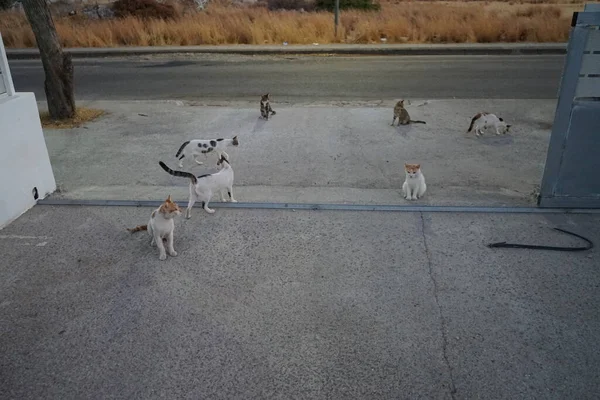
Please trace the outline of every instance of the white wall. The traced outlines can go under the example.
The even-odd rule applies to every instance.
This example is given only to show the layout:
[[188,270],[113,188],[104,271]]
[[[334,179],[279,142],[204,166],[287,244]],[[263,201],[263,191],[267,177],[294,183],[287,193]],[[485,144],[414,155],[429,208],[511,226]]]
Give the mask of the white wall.
[[32,192],[36,186],[40,200],[56,190],[56,185],[40,121],[38,107],[33,93],[17,93],[12,96],[0,97],[0,230],[37,203]]

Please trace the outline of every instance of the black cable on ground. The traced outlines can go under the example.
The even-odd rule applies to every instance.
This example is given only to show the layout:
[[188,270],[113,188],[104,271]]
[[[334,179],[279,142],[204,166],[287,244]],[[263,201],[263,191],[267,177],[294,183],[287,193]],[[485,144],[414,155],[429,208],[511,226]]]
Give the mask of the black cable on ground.
[[555,230],[577,237],[589,243],[583,247],[568,247],[546,246],[537,245],[517,244],[503,242],[493,243],[489,244],[488,247],[493,248],[513,248],[536,249],[541,250],[564,251],[568,251],[572,252],[577,251],[583,251],[592,249],[594,245],[590,240],[582,236],[575,233],[571,232],[558,228],[552,228]]

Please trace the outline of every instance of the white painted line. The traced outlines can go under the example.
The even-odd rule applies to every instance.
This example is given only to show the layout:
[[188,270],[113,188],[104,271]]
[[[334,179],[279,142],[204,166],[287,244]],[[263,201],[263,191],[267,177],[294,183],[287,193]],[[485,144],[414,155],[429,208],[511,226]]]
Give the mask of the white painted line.
[[0,239],[19,239],[23,240],[28,239],[49,239],[49,237],[45,236],[31,236],[11,235],[0,235]]

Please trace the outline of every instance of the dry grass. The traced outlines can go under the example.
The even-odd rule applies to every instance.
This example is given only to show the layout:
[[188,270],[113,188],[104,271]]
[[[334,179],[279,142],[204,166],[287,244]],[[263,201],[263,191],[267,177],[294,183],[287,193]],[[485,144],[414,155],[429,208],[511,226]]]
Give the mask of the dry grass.
[[[381,38],[386,38],[388,43],[539,42],[562,42],[567,41],[571,14],[562,10],[572,10],[581,6],[567,6],[496,3],[450,2],[433,2],[421,1],[396,3],[392,0],[382,2],[382,10],[378,12],[346,11],[341,14],[341,25],[338,38],[334,38],[332,14],[323,12],[313,13],[303,13],[295,11],[269,11],[263,7],[236,7],[221,3],[212,3],[205,12],[183,15],[172,21],[157,20],[145,21],[134,18],[107,20],[89,20],[81,17],[71,18],[57,18],[56,23],[63,47],[160,46],[167,45],[270,44],[280,44],[285,41],[291,44],[332,43],[379,43]],[[14,48],[33,47],[35,43],[32,33],[24,17],[15,13],[2,13],[0,17],[0,26],[6,46]]]
[[81,126],[83,124],[92,121],[97,118],[104,114],[104,110],[83,108],[78,108],[75,117],[70,119],[62,120],[53,120],[50,116],[48,112],[41,112],[40,117],[43,128],[50,129],[69,129]]

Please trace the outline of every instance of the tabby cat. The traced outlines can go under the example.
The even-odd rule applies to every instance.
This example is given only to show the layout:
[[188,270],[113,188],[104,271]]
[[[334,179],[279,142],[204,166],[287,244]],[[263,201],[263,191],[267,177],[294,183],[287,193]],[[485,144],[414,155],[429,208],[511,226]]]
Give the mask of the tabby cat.
[[412,123],[419,123],[426,124],[426,121],[415,120],[411,120],[408,111],[404,107],[404,100],[399,100],[396,104],[394,108],[394,112],[393,119],[391,126],[394,126],[394,123],[397,117],[398,121],[398,127],[400,124],[405,125]]
[[271,107],[269,99],[269,93],[266,94],[261,96],[260,107],[261,117],[267,120],[268,120],[270,112],[273,115],[277,114],[276,113]]

